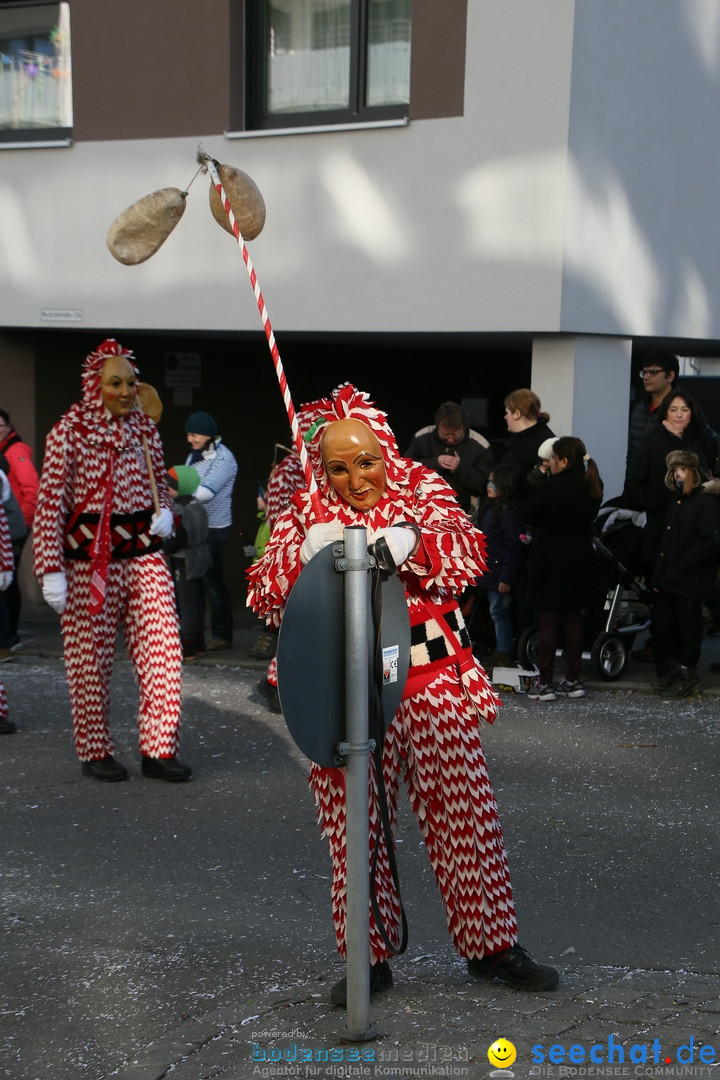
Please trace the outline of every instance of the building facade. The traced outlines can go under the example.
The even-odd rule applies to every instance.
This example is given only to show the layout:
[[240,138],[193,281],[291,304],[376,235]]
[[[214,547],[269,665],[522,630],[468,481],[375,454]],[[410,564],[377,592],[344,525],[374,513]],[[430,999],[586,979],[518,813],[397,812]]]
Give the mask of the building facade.
[[[391,0],[383,4],[360,0],[202,0],[78,0],[42,5],[0,1],[0,32],[5,90],[0,102],[0,364],[3,404],[41,461],[44,433],[79,392],[81,357],[108,335],[135,350],[143,376],[157,388],[165,406],[161,427],[169,465],[184,459],[184,417],[196,408],[213,412],[241,467],[236,497],[238,533],[254,531],[255,491],[289,432],[255,297],[236,241],[211,218],[208,175],[197,175],[197,148],[251,175],[268,207],[265,228],[248,246],[296,405],[351,378],[387,409],[402,445],[446,399],[464,400],[477,427],[493,440],[504,436],[503,399],[510,390],[529,384],[540,396],[556,432],[580,435],[597,460],[609,495],[622,486],[628,411],[644,354],[661,343],[695,358],[720,355],[720,252],[712,226],[720,180],[720,150],[711,133],[720,108],[720,8],[715,0]],[[122,265],[107,250],[106,232],[119,213],[143,196],[168,186],[188,192],[183,217],[154,256],[139,265]],[[54,115],[38,115],[44,55],[19,62],[12,48],[49,17]],[[237,579],[242,577],[241,537],[237,535]],[[19,97],[27,110],[19,119],[12,111]]]

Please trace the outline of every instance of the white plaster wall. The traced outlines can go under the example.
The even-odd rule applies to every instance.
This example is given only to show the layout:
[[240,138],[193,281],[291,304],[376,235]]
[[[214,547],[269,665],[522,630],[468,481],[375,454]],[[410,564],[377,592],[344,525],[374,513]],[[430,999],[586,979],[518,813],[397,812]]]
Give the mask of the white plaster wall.
[[465,116],[411,123],[408,127],[231,140],[216,132],[185,139],[83,143],[67,149],[0,151],[0,326],[43,326],[43,309],[80,311],[78,326],[106,329],[256,330],[260,320],[236,243],[214,223],[207,208],[207,178],[194,181],[184,219],[151,261],[131,269],[114,262],[104,244],[113,217],[137,198],[163,186],[186,187],[194,173],[197,146],[250,173],[265,193],[268,225],[250,248],[274,328],[302,331],[393,331],[397,332],[512,331],[720,337],[720,247],[714,240],[720,154],[713,127],[720,112],[720,1],[703,0],[469,0]]
[[470,0],[466,111],[462,118],[411,123],[407,128],[238,139],[203,133],[192,139],[80,144],[65,150],[3,151],[0,155],[0,326],[43,326],[42,309],[81,311],[81,325],[100,328],[255,329],[260,321],[236,243],[214,223],[207,208],[207,179],[194,182],[183,219],[160,251],[146,264],[128,268],[113,261],[104,244],[108,225],[121,210],[141,196],[164,186],[186,187],[194,172],[197,143],[218,159],[245,169],[261,187],[269,209],[266,229],[250,248],[274,327],[298,330],[426,331],[558,329],[562,280],[564,193],[574,0]]
[[720,3],[716,0],[576,0],[569,144],[566,250],[561,328],[591,333],[716,338],[720,332],[720,250],[715,237],[720,181],[720,144],[714,134],[720,109]]

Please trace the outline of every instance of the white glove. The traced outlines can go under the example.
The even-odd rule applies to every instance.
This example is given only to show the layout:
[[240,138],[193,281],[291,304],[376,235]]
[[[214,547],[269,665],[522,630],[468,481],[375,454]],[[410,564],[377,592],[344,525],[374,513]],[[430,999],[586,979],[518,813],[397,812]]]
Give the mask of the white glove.
[[14,570],[9,570],[7,571],[0,571],[0,592],[4,591],[11,585],[14,575]]
[[65,608],[67,595],[67,581],[65,572],[52,572],[44,575],[42,583],[42,593],[45,600],[58,614],[62,614]]
[[194,494],[195,497],[199,502],[204,503],[210,501],[215,496],[215,492],[201,484],[196,490]]
[[303,565],[307,564],[318,552],[328,545],[343,539],[344,527],[341,523],[320,523],[311,526],[300,549],[300,560]]
[[155,535],[163,539],[171,535],[173,531],[173,515],[171,510],[167,508],[162,508],[160,512],[153,515],[149,531],[150,535]]
[[381,537],[385,539],[394,563],[397,568],[410,556],[418,542],[418,537],[414,530],[406,527],[397,526],[383,529],[371,535],[369,543],[374,543]]
[[244,545],[243,550],[246,557],[254,559],[256,557],[257,551],[255,545],[250,544]]

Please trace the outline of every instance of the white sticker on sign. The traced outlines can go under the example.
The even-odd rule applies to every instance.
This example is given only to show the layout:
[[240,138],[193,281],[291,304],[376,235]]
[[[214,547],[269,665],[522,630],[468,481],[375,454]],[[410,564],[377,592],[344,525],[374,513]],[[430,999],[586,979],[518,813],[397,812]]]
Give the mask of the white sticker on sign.
[[398,679],[398,671],[399,649],[398,645],[383,647],[383,685],[391,683],[397,683]]

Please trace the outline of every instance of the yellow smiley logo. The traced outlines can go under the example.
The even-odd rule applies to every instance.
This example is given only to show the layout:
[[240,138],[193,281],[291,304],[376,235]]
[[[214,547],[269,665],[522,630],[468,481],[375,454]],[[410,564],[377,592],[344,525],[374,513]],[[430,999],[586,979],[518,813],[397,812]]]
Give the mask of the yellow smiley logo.
[[509,1041],[503,1038],[499,1038],[488,1049],[488,1059],[491,1065],[500,1068],[508,1068],[512,1066],[515,1061],[517,1056],[515,1046]]

